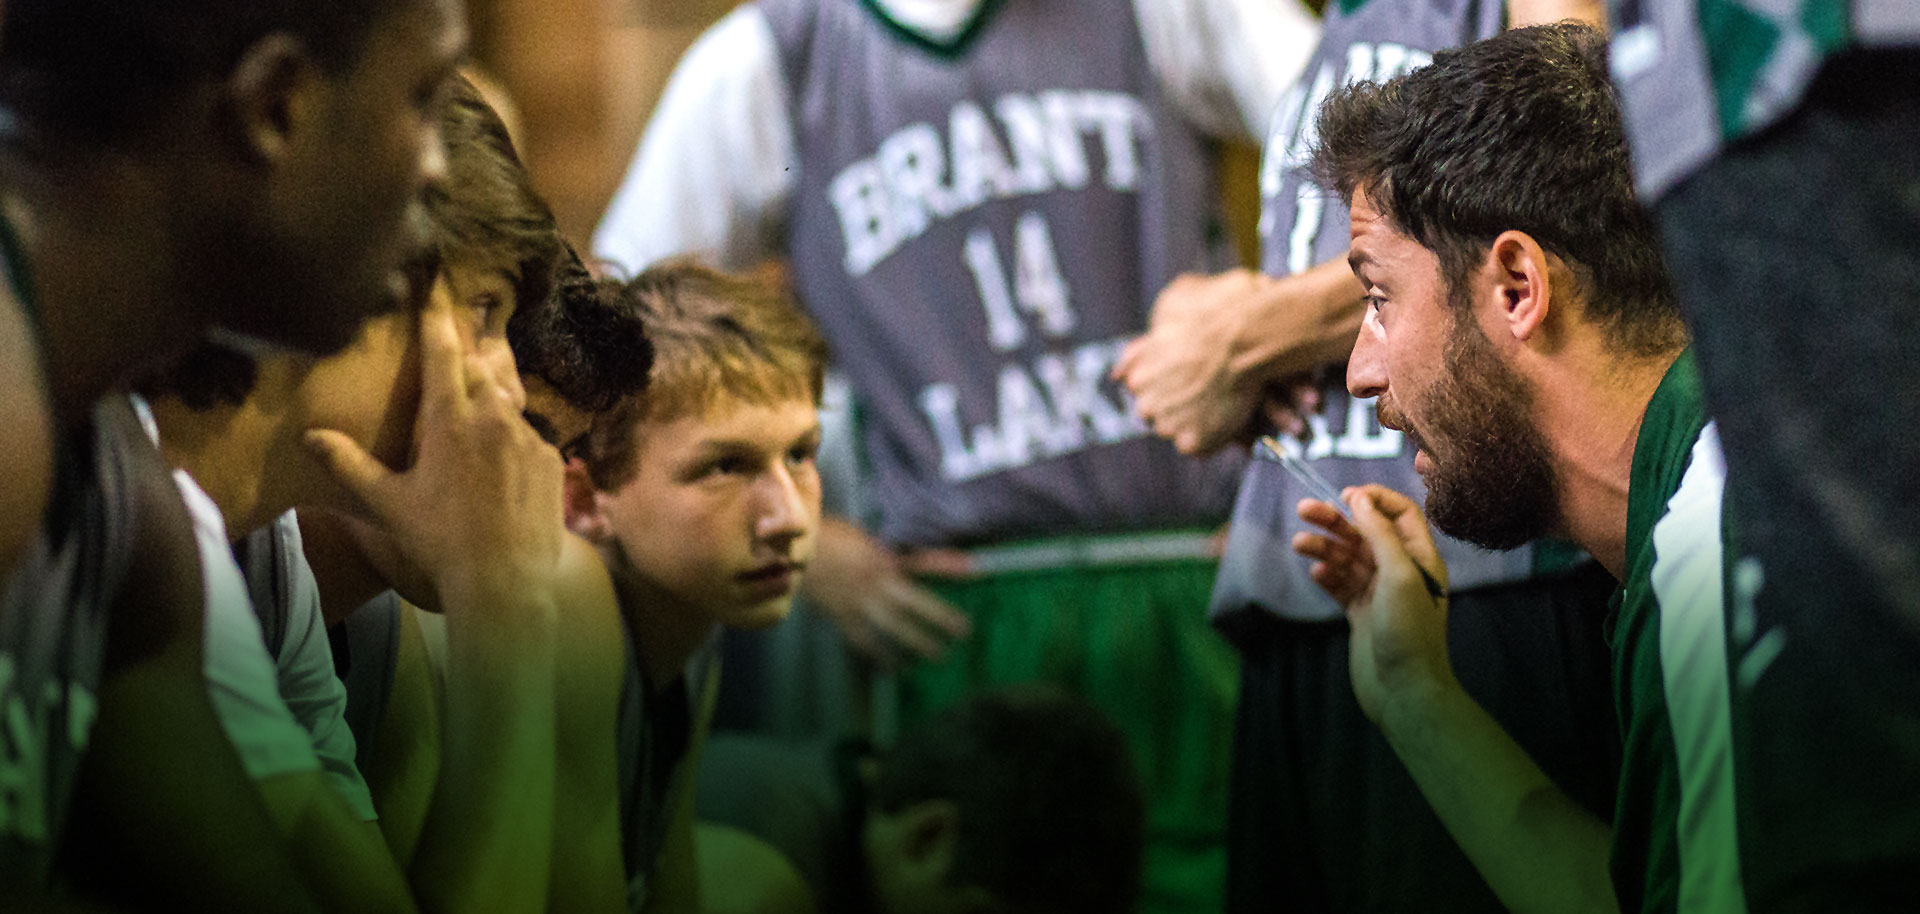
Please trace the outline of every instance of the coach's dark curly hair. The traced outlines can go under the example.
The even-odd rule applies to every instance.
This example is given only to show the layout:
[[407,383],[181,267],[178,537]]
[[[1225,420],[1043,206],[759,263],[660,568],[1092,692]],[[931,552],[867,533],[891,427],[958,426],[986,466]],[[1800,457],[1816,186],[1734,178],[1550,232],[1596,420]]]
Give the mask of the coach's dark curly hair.
[[1336,91],[1322,104],[1313,167],[1318,179],[1350,202],[1359,190],[1398,228],[1434,252],[1457,302],[1469,273],[1501,231],[1520,230],[1571,265],[1585,287],[1584,306],[1590,320],[1606,328],[1611,342],[1624,353],[1638,357],[1669,353],[1686,340],[1650,219],[1635,198],[1621,116],[1608,76],[1605,35],[1588,26],[1570,22],[1512,30],[1465,47],[1435,54],[1432,64],[1383,83],[1359,82]]

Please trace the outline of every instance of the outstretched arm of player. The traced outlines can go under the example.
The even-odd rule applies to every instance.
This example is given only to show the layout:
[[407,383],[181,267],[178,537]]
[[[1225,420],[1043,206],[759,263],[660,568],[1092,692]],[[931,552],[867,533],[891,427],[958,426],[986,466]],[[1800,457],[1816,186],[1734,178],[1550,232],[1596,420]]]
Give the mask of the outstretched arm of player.
[[728,14],[701,36],[680,60],[655,109],[627,171],[594,236],[594,255],[633,275],[660,259],[685,253],[701,256],[723,270],[745,270],[780,252],[780,230],[795,181],[795,143],[785,81],[779,65],[775,40],[763,14],[751,3]]
[[912,579],[910,572],[917,570],[933,574],[962,574],[965,556],[944,549],[907,562],[853,524],[841,518],[823,516],[815,556],[801,586],[808,602],[834,622],[856,651],[883,665],[893,665],[905,657],[938,658],[947,644],[971,633],[970,621],[963,613]]
[[1350,667],[1354,690],[1364,712],[1375,721],[1446,827],[1508,910],[1519,912],[1614,912],[1619,909],[1608,874],[1609,828],[1565,795],[1465,691],[1453,675],[1446,648],[1446,571],[1422,512],[1410,498],[1378,485],[1347,489],[1342,495],[1353,514],[1351,522],[1324,501],[1302,501],[1299,516],[1324,532],[1296,534],[1294,549],[1315,561],[1310,571],[1317,583],[1345,605],[1352,629]]
[[1265,136],[1267,121],[1288,86],[1297,79],[1319,43],[1320,27],[1310,10],[1298,0],[1133,0],[1147,61],[1173,106],[1202,131],[1220,139],[1259,140]]
[[310,431],[308,441],[371,517],[392,534],[409,565],[426,571],[447,619],[446,699],[441,770],[409,874],[421,907],[431,911],[539,911],[546,906],[554,806],[556,584],[562,537],[560,459],[520,417],[517,403],[483,362],[464,352],[451,299],[438,293],[420,317],[421,403],[415,424],[413,464],[395,474],[345,436],[328,430]]
[[1131,390],[1138,411],[1159,434],[1172,440],[1183,453],[1204,454],[1221,448],[1243,435],[1260,411],[1261,404],[1276,383],[1346,358],[1364,312],[1361,287],[1344,261],[1331,261],[1294,276],[1277,279],[1242,269],[1213,276],[1183,276],[1167,286],[1154,305],[1147,334],[1127,344],[1112,373]]
[[613,584],[596,549],[586,541],[569,534],[562,548],[558,603],[562,610],[558,628],[557,761],[552,885],[548,905],[549,912],[618,912],[626,907],[626,884],[622,852],[616,738],[620,696],[626,673],[626,641]]

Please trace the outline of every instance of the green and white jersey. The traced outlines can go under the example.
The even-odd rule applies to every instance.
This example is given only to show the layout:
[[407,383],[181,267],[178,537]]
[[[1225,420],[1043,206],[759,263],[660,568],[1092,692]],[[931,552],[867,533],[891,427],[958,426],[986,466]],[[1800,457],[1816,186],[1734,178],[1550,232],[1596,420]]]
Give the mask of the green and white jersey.
[[1621,95],[1640,195],[1651,203],[1716,154],[1724,145],[1765,128],[1794,109],[1825,59],[1848,46],[1920,45],[1920,4],[1909,0],[1612,0],[1612,18],[1616,30],[1611,49],[1613,77]]
[[96,405],[89,421],[65,434],[43,530],[8,572],[0,598],[0,744],[0,883],[50,883],[76,783],[98,711],[97,695],[103,677],[108,627],[116,598],[129,581],[133,537],[138,523],[137,482],[141,459],[158,459],[137,449],[151,447],[110,414],[117,404]]
[[1733,753],[1723,568],[1722,499],[1725,471],[1714,426],[1706,421],[1699,378],[1690,349],[1673,364],[1647,407],[1632,460],[1625,572],[1610,630],[1617,707],[1623,730],[1623,763],[1614,821],[1612,871],[1622,911],[1742,914],[1746,909],[1737,852]]

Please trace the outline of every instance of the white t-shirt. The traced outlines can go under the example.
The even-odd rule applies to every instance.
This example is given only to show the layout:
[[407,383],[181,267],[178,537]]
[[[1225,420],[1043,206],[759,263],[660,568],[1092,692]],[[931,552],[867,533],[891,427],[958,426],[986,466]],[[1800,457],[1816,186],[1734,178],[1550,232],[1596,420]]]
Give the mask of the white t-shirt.
[[[295,513],[290,511],[249,536],[249,579],[257,595],[264,587],[281,587],[279,599],[255,602],[256,615],[278,612],[278,642],[266,645],[276,662],[279,691],[291,713],[310,737],[320,765],[328,779],[356,813],[369,822],[376,818],[369,789],[355,764],[357,743],[346,721],[347,691],[336,673],[316,581],[305,556]],[[262,552],[273,567],[265,570],[251,553]],[[264,570],[268,580],[255,580],[250,576]]]
[[[299,548],[297,525],[292,528],[293,555],[299,556],[289,580],[295,582],[282,644],[270,652],[245,577],[235,560],[220,508],[186,471],[175,469],[174,480],[193,523],[202,568],[205,604],[203,669],[213,709],[249,777],[254,780],[324,769],[330,782],[356,814],[367,821],[375,818],[370,792],[354,764],[355,742],[344,722],[345,692],[336,675],[320,614],[317,588]],[[159,435],[146,402],[135,396],[132,403],[150,437]],[[291,512],[276,522],[274,529],[293,524]]]
[[[795,187],[795,138],[775,38],[761,10],[749,3],[722,18],[691,47],[675,69],[621,186],[594,238],[595,254],[633,274],[663,257],[689,252],[709,257],[722,269],[742,269],[778,252],[787,203]],[[1295,0],[1133,0],[1148,63],[1174,107],[1207,134],[1253,140],[1265,135],[1266,121],[1317,46],[1320,26]],[[877,0],[889,17],[936,40],[956,35],[971,19],[981,0]]]

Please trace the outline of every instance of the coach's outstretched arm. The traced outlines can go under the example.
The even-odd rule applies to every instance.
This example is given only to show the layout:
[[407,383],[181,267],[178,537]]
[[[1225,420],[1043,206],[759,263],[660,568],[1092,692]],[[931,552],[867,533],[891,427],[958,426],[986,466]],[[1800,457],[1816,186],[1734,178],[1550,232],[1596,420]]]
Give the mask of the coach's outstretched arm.
[[1610,828],[1570,799],[1462,688],[1452,673],[1446,642],[1446,573],[1424,514],[1410,498],[1379,485],[1347,489],[1342,495],[1354,515],[1351,522],[1324,501],[1302,501],[1299,515],[1326,533],[1296,535],[1294,548],[1316,562],[1310,570],[1316,582],[1345,606],[1351,626],[1350,671],[1356,698],[1384,735],[1446,827],[1505,906],[1521,914],[1598,914],[1620,910],[1608,873]]
[[410,469],[396,474],[336,431],[312,431],[309,440],[339,478],[392,534],[409,565],[426,570],[447,620],[447,679],[442,768],[409,872],[420,905],[425,911],[540,911],[546,904],[555,790],[555,585],[561,545],[561,466],[558,455],[522,420],[511,392],[481,361],[463,353],[450,299],[438,294],[420,320],[422,399],[414,428],[417,453]]

